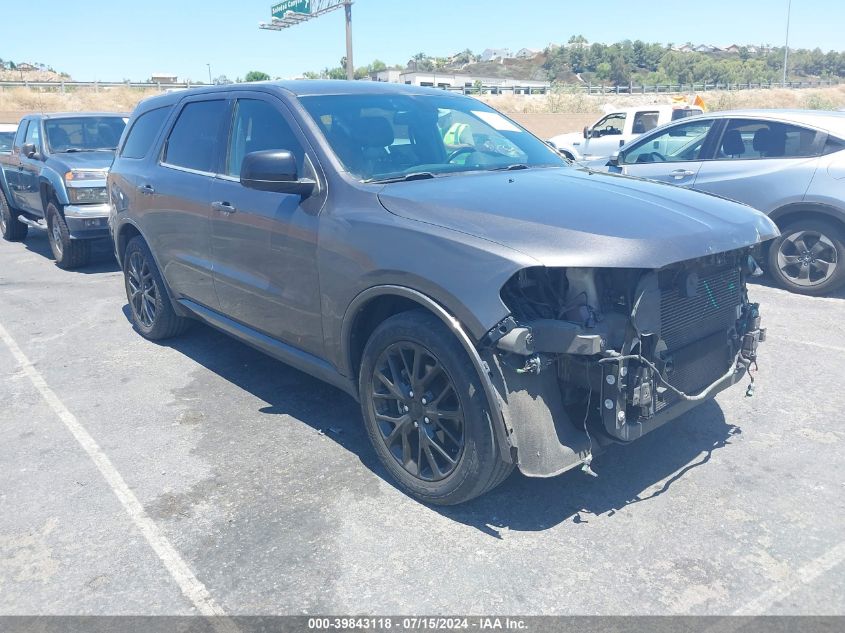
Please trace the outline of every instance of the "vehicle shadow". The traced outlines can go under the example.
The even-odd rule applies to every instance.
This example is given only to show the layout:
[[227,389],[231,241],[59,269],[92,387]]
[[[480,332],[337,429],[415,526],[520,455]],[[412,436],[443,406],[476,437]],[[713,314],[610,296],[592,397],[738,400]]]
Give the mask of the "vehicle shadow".
[[[84,274],[95,274],[109,272],[115,272],[120,270],[114,255],[110,239],[105,239],[92,242],[91,258],[86,266],[66,272]],[[53,260],[53,255],[49,243],[46,232],[42,230],[30,229],[29,235],[22,243],[26,249],[47,259]]]
[[[501,486],[484,496],[463,505],[451,507],[432,506],[433,510],[452,520],[475,528],[498,539],[502,530],[537,531],[548,529],[570,519],[575,523],[589,522],[594,515],[611,516],[622,507],[656,498],[671,488],[672,484],[691,470],[706,465],[714,451],[731,443],[731,438],[741,433],[741,428],[727,423],[718,404],[708,401],[675,421],[626,446],[613,446],[593,460],[592,467],[599,477],[589,477],[577,469],[551,479],[530,479],[516,472]],[[316,429],[359,458],[363,465],[395,487],[392,480],[375,455],[365,432],[358,404],[345,393],[265,355],[207,326],[197,323],[182,337],[161,343],[179,352],[266,403],[259,411],[267,415],[288,415]],[[124,314],[129,320],[129,306],[124,305]]]

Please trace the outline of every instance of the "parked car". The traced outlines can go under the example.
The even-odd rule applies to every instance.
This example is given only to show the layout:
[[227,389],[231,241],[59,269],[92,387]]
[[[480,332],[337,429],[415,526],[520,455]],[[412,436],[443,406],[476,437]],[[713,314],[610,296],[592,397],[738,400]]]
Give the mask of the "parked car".
[[716,194],[748,204],[768,214],[780,228],[782,235],[767,248],[766,267],[774,281],[782,287],[801,294],[825,295],[845,284],[845,114],[819,111],[744,110],[715,113],[687,119],[657,129],[622,148],[610,161],[590,163],[591,167],[628,175],[658,180]]
[[568,159],[574,161],[607,159],[624,144],[653,129],[666,123],[702,113],[702,109],[698,106],[682,105],[650,105],[614,109],[591,125],[585,127],[582,133],[565,133],[552,138],[547,141]]
[[38,114],[24,117],[17,128],[9,153],[0,153],[0,231],[7,241],[25,240],[30,226],[46,228],[52,252],[59,268],[70,269],[85,265],[89,260],[91,240],[109,238],[107,221],[109,213],[106,175],[127,120],[125,115],[110,113],[71,113],[67,114]]
[[6,154],[11,152],[14,137],[18,126],[14,124],[4,124],[0,123],[0,154]]
[[133,114],[108,177],[113,212],[110,223],[134,327],[146,339],[164,339],[181,333],[193,317],[345,390],[360,401],[366,429],[380,460],[402,489],[426,502],[448,504],[466,501],[500,484],[516,464],[527,476],[551,476],[588,463],[604,445],[636,439],[741,379],[762,338],[759,310],[746,294],[746,278],[756,269],[750,249],[778,235],[773,222],[748,206],[664,185],[574,169],[542,141],[478,100],[437,90],[374,82],[298,81],[205,88],[143,100]]

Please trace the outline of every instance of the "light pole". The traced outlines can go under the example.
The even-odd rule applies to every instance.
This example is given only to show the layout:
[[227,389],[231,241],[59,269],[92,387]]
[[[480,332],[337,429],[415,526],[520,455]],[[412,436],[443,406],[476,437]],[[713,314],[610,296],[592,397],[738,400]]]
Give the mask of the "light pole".
[[211,68],[210,63],[207,63],[209,80],[209,84],[213,84]]
[[785,88],[787,81],[788,60],[789,48],[789,32],[790,28],[791,6],[791,0],[788,0],[787,22],[786,27],[786,38],[784,54],[783,75],[783,85]]
[[348,80],[354,80],[353,46],[352,41],[352,0],[346,0],[344,3],[346,27],[346,48],[347,52],[346,59],[346,71]]

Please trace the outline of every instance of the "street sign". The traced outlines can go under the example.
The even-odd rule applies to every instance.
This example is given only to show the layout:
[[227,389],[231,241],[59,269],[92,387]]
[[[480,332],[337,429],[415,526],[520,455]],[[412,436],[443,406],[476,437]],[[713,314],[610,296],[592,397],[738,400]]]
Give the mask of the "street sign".
[[287,13],[295,13],[307,15],[311,15],[311,0],[284,0],[272,6],[272,17],[282,20]]

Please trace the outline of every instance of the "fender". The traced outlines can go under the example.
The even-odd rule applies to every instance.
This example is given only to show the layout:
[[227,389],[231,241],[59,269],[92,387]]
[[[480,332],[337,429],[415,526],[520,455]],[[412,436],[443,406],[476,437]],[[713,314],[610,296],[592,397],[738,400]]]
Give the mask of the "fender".
[[347,309],[344,317],[341,336],[346,375],[351,374],[351,331],[355,316],[364,305],[370,300],[383,295],[391,295],[406,298],[426,308],[438,317],[454,335],[469,357],[479,377],[488,402],[492,425],[497,438],[502,458],[510,463],[514,461],[511,450],[512,444],[502,411],[502,401],[493,385],[490,366],[481,357],[478,350],[458,320],[441,305],[426,295],[407,287],[395,285],[383,285],[368,288],[355,297]]
[[52,190],[55,194],[55,197],[61,207],[70,204],[64,182],[61,177],[54,171],[50,169],[42,169],[39,175],[39,185],[41,193],[42,205],[42,211],[46,211],[46,207],[49,199],[47,192]]
[[794,213],[807,212],[814,213],[830,217],[842,223],[845,223],[845,210],[823,203],[809,201],[792,203],[772,211],[768,216],[777,223],[779,219]]

